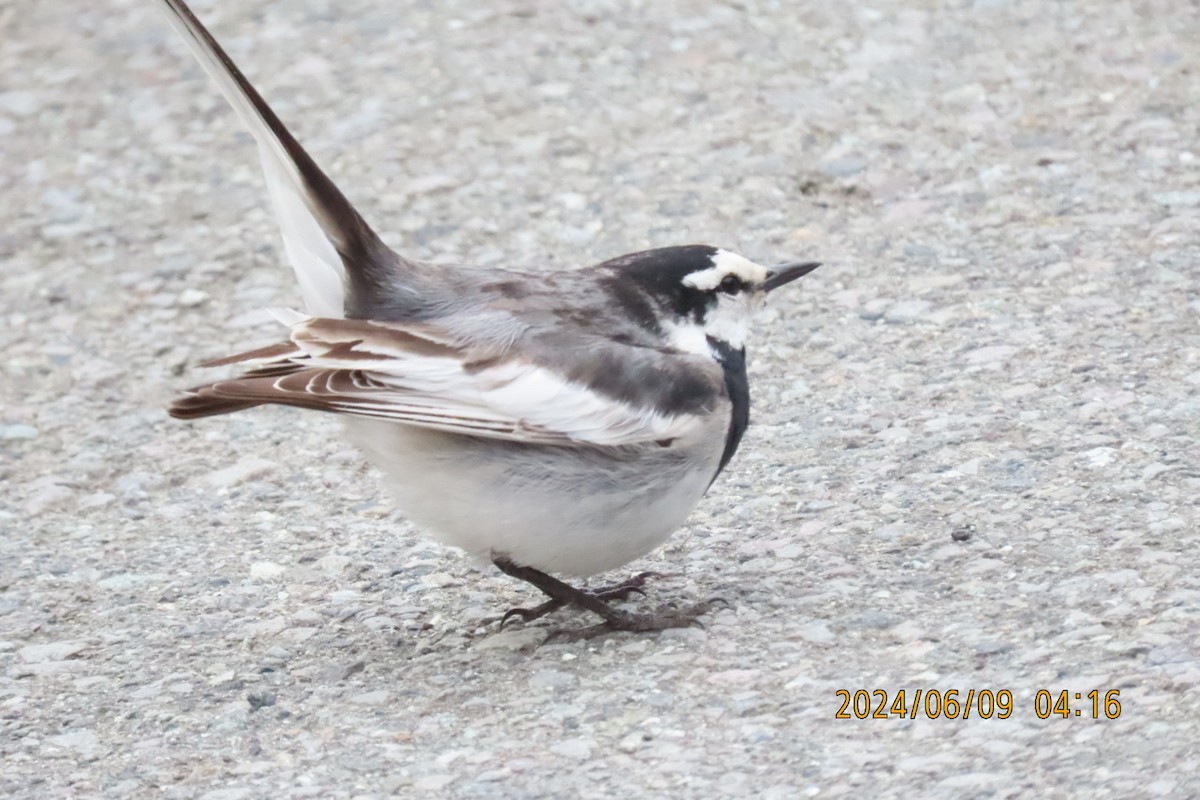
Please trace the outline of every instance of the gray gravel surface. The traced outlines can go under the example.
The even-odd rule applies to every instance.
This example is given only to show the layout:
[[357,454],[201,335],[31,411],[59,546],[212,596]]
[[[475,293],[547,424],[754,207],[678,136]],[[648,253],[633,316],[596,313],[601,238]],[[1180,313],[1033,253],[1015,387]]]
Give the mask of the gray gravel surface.
[[[425,539],[402,518],[331,417],[273,408],[187,425],[165,417],[172,392],[203,379],[196,362],[278,336],[261,308],[298,304],[249,139],[149,0],[76,6],[16,0],[0,6],[0,482],[0,793],[14,797],[672,797],[1183,797],[1200,795],[1200,560],[1196,510],[1200,493],[1200,18],[1194,2],[642,2],[207,0],[196,8],[306,144],[391,243],[420,258],[566,267],[649,246],[706,241],[767,261],[818,257],[827,263],[763,314],[751,352],[755,421],[735,463],[669,545],[629,569],[671,571],[640,603],[652,605],[718,595],[732,604],[695,629],[570,641],[546,635],[592,622],[572,612],[497,634],[496,616],[533,593]],[[838,690],[1010,690],[1008,719],[837,719]],[[1120,690],[1120,718],[1082,716],[1037,718],[1035,694]]]

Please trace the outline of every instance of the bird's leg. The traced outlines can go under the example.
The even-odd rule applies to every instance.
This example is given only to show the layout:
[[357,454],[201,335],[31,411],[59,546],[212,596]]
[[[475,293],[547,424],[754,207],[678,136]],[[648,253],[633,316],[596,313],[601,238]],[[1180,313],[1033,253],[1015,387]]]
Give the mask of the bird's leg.
[[610,629],[630,631],[650,631],[690,626],[709,608],[707,603],[684,611],[666,612],[654,615],[636,615],[612,607],[605,601],[623,599],[633,592],[641,593],[645,580],[655,573],[643,573],[624,583],[602,589],[594,593],[579,589],[538,570],[517,565],[505,558],[497,558],[492,562],[504,573],[534,585],[551,599],[532,609],[512,609],[501,619],[501,628],[512,616],[519,616],[527,622],[570,604],[592,612],[602,617]]
[[[593,590],[582,590],[602,601],[623,601],[633,594],[645,595],[644,586],[647,579],[653,577],[660,577],[661,573],[643,572],[621,583],[606,586]],[[500,625],[501,630],[513,617],[520,617],[523,623],[530,622],[559,609],[566,605],[565,601],[552,597],[540,605],[530,608],[512,608],[501,617]]]

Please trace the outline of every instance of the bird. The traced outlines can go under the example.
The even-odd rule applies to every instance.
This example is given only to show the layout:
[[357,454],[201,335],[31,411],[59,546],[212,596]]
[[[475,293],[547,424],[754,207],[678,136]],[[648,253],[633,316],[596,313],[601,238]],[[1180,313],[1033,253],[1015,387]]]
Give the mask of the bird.
[[570,269],[536,270],[442,264],[405,257],[388,246],[294,137],[183,0],[161,0],[160,5],[256,142],[287,259],[295,273],[306,311],[272,311],[287,333],[283,341],[204,363],[204,367],[236,365],[242,372],[186,390],[169,406],[170,416],[189,420],[274,404],[335,413],[344,416],[348,433],[382,473],[405,518],[434,537],[536,587],[545,597],[537,606],[510,609],[499,622],[529,622],[569,605],[596,614],[604,630],[653,631],[695,624],[710,603],[640,612],[623,607],[656,573],[644,572],[614,585],[585,589],[568,582],[617,569],[661,546],[684,522],[736,453],[750,419],[745,347],[751,319],[769,294],[813,271],[820,263],[801,261],[765,266],[729,250],[702,244],[660,247]]

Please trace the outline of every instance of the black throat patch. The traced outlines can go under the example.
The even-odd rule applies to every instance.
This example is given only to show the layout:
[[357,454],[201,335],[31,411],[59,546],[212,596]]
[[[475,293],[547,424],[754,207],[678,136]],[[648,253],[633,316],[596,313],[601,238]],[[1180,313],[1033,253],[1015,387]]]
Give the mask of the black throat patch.
[[731,419],[727,431],[724,448],[718,468],[713,477],[713,482],[733,457],[748,426],[750,401],[745,353],[745,349],[735,349],[727,343],[708,337],[708,342],[723,369],[725,385],[732,405]]

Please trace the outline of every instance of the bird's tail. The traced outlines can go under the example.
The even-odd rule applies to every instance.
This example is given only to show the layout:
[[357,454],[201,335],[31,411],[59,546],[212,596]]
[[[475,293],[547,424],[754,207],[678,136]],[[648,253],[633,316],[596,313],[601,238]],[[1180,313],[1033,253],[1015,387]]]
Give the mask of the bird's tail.
[[368,305],[367,297],[379,295],[409,263],[388,248],[324,172],[294,138],[243,74],[182,0],[163,0],[168,17],[256,140],[267,181],[269,194],[282,231],[286,254],[297,275],[303,297],[310,312],[327,318],[353,314],[354,307]]

